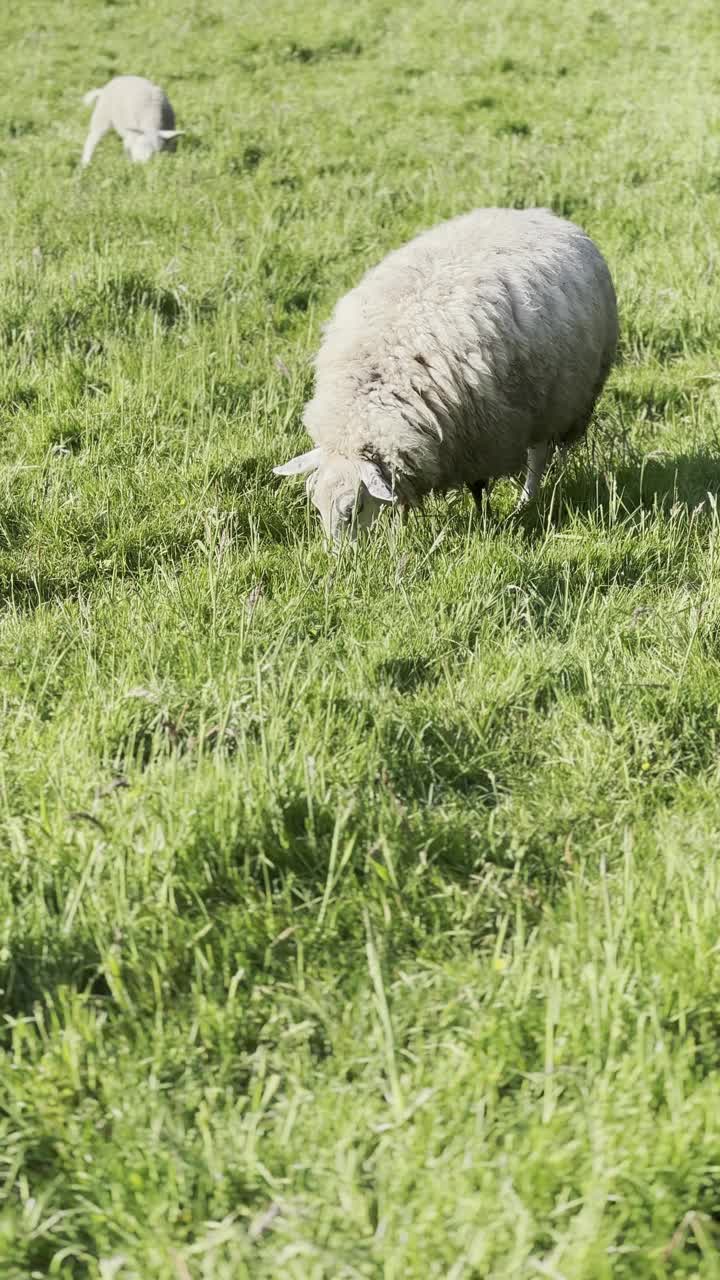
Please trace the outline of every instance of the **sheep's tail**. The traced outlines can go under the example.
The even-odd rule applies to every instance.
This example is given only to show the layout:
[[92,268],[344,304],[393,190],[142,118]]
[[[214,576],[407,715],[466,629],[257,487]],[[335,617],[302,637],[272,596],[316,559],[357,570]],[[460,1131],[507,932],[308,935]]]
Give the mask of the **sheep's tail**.
[[102,90],[98,87],[87,92],[83,97],[83,101],[86,106],[90,106],[99,96]]

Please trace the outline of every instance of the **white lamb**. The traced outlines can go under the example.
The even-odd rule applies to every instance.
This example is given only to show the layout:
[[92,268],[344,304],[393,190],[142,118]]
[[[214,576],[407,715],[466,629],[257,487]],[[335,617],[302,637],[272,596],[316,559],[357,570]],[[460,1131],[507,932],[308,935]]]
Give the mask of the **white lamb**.
[[97,145],[109,130],[114,128],[121,138],[131,161],[144,162],[163,149],[175,150],[175,139],[184,131],[175,129],[175,112],[162,88],[139,76],[117,76],[101,88],[89,91],[83,98],[86,105],[95,105],[82,155],[82,168],[87,166]]
[[618,334],[616,295],[607,265],[598,248],[580,228],[544,209],[479,209],[428,230],[389,255],[337,304],[316,357],[316,392],[304,409],[304,423],[317,447],[273,469],[278,476],[312,473],[306,484],[329,536],[339,539],[373,523],[383,503],[399,502],[403,508],[417,505],[426,493],[468,485],[479,506],[491,479],[527,469],[520,507],[535,495],[553,445],[567,445],[583,437],[613,360]]

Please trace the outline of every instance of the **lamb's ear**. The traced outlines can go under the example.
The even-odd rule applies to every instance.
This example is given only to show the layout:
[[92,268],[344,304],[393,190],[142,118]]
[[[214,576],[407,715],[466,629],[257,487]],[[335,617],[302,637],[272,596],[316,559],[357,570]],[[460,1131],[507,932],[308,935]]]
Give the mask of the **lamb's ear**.
[[392,503],[396,500],[396,496],[386,481],[379,467],[374,463],[362,459],[359,463],[360,476],[363,484],[372,496],[379,500]]
[[273,474],[282,476],[301,475],[313,470],[319,466],[322,456],[322,448],[316,448],[308,452],[297,456],[284,464],[273,468]]
[[177,130],[161,129],[157,131],[160,137],[165,140],[169,140],[184,134],[185,130]]

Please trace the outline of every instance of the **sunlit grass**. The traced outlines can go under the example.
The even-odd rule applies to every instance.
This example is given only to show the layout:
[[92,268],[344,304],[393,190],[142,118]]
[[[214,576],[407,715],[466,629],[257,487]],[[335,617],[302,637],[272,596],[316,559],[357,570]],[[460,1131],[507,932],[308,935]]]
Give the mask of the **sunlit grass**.
[[[717,963],[720,703],[718,448],[720,314],[717,17],[706,5],[457,5],[192,5],[150,11],[140,3],[6,4],[5,76],[0,91],[0,415],[0,843],[0,988],[0,1272],[11,1279],[238,1280],[629,1278],[720,1275]],[[276,482],[271,467],[305,444],[300,418],[321,326],[337,296],[388,249],[442,217],[487,204],[547,204],[585,225],[611,262],[621,304],[622,349],[587,443],[548,476],[536,510],[512,522],[513,484],[500,484],[483,519],[466,494],[433,501],[405,527],[387,515],[366,547],[330,557],[301,486]],[[81,94],[119,71],[151,75],[167,88],[185,135],[176,155],[136,170],[109,136],[84,175],[76,170],[89,116]]]

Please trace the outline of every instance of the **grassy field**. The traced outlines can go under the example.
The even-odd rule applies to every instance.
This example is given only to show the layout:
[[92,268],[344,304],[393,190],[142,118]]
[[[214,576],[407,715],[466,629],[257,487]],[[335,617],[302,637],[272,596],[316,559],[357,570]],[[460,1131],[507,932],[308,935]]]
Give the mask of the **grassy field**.
[[[0,111],[0,698],[0,1276],[73,1280],[493,1280],[720,1277],[720,517],[715,500],[720,480],[720,9],[703,0],[446,3],[193,3],[154,7],[118,0],[4,0]],[[580,222],[602,246],[617,280],[622,348],[588,443],[546,481],[538,508],[518,526],[506,522],[514,485],[500,486],[490,518],[476,518],[468,494],[435,501],[405,528],[385,518],[363,554],[330,558],[300,486],[276,482],[270,468],[306,445],[300,419],[321,326],[337,297],[388,249],[441,218],[481,204],[548,205]],[[147,74],[166,86],[186,134],[176,154],[136,170],[108,137],[85,175],[76,169],[89,118],[81,94],[119,72]]]

